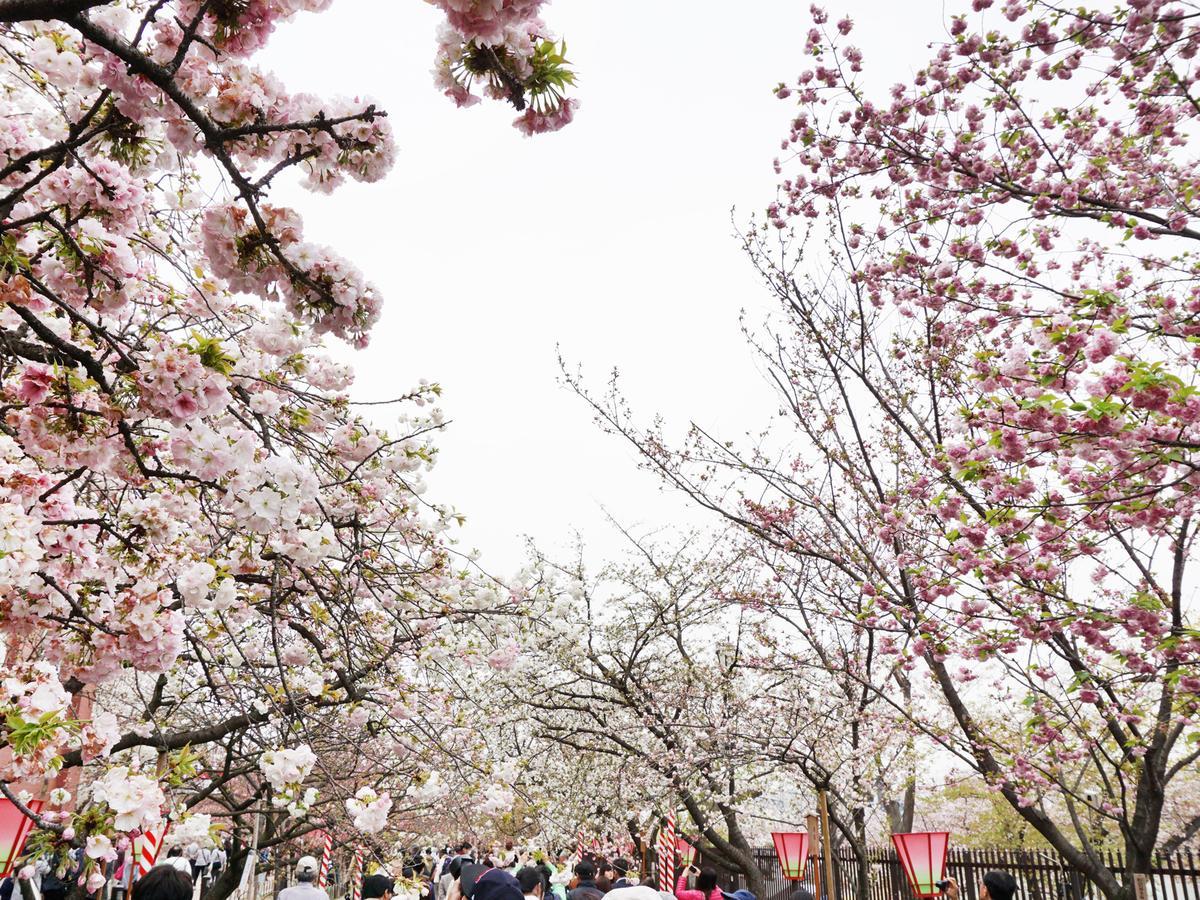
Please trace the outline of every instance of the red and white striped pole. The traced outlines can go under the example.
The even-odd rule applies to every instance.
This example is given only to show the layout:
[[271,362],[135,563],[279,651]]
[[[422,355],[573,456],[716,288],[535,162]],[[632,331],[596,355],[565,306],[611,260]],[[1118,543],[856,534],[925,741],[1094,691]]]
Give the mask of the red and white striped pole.
[[328,831],[324,831],[322,855],[320,861],[317,882],[317,887],[321,889],[325,889],[330,866],[333,843],[332,833]]
[[576,856],[578,860],[582,861],[584,854],[584,833],[582,829],[578,830]]
[[660,890],[673,893],[675,889],[676,820],[674,810],[668,812],[665,825],[660,834],[659,843],[658,866]]
[[161,832],[156,834],[152,829],[145,830],[140,839],[140,849],[137,855],[137,868],[139,877],[145,876],[155,865],[170,825],[169,821],[162,826]]
[[361,900],[362,882],[363,854],[361,847],[355,849],[354,857],[350,875],[350,900]]

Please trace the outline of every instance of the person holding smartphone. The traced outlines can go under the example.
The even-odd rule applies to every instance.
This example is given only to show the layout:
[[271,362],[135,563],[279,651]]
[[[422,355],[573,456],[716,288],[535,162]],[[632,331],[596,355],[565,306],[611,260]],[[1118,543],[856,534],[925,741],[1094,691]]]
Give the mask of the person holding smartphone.
[[[702,870],[692,864],[681,872],[676,885],[675,894],[677,900],[722,900],[722,893],[717,886],[717,874],[715,870],[707,867]],[[695,889],[687,889],[687,880],[689,876],[695,877]]]

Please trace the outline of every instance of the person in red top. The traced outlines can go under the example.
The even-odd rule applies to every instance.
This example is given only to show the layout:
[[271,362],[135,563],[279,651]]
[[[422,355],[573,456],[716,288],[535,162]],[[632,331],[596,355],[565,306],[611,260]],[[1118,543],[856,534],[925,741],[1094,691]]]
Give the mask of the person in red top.
[[[723,900],[722,892],[717,888],[717,872],[709,867],[702,870],[693,865],[681,872],[676,885],[675,894],[677,900]],[[695,889],[686,889],[688,875],[696,875]]]

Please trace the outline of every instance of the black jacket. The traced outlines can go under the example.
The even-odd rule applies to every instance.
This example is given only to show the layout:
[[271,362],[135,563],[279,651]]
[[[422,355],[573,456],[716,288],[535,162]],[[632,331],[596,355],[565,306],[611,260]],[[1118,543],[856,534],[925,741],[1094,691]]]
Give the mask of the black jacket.
[[593,880],[586,881],[581,881],[576,888],[568,892],[568,900],[602,900],[604,894]]

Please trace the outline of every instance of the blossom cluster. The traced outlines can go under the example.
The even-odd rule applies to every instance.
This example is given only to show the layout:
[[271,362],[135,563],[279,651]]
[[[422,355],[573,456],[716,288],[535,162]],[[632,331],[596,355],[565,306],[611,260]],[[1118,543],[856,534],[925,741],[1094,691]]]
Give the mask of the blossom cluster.
[[522,113],[512,124],[527,136],[559,130],[572,121],[579,102],[566,96],[567,89],[574,85],[574,75],[565,56],[565,45],[559,45],[538,14],[545,0],[427,0],[444,11],[447,18],[439,33],[434,76],[436,85],[460,107],[475,105],[483,96],[512,103]]
[[352,819],[355,828],[365,833],[372,834],[379,832],[386,826],[393,799],[386,793],[380,794],[368,787],[362,787],[353,796],[345,801],[346,809]]
[[317,793],[314,788],[302,786],[317,761],[317,757],[308,745],[302,744],[294,748],[267,749],[259,758],[259,768],[273,789],[272,801],[274,805],[286,808],[291,816],[302,816],[315,802]]

